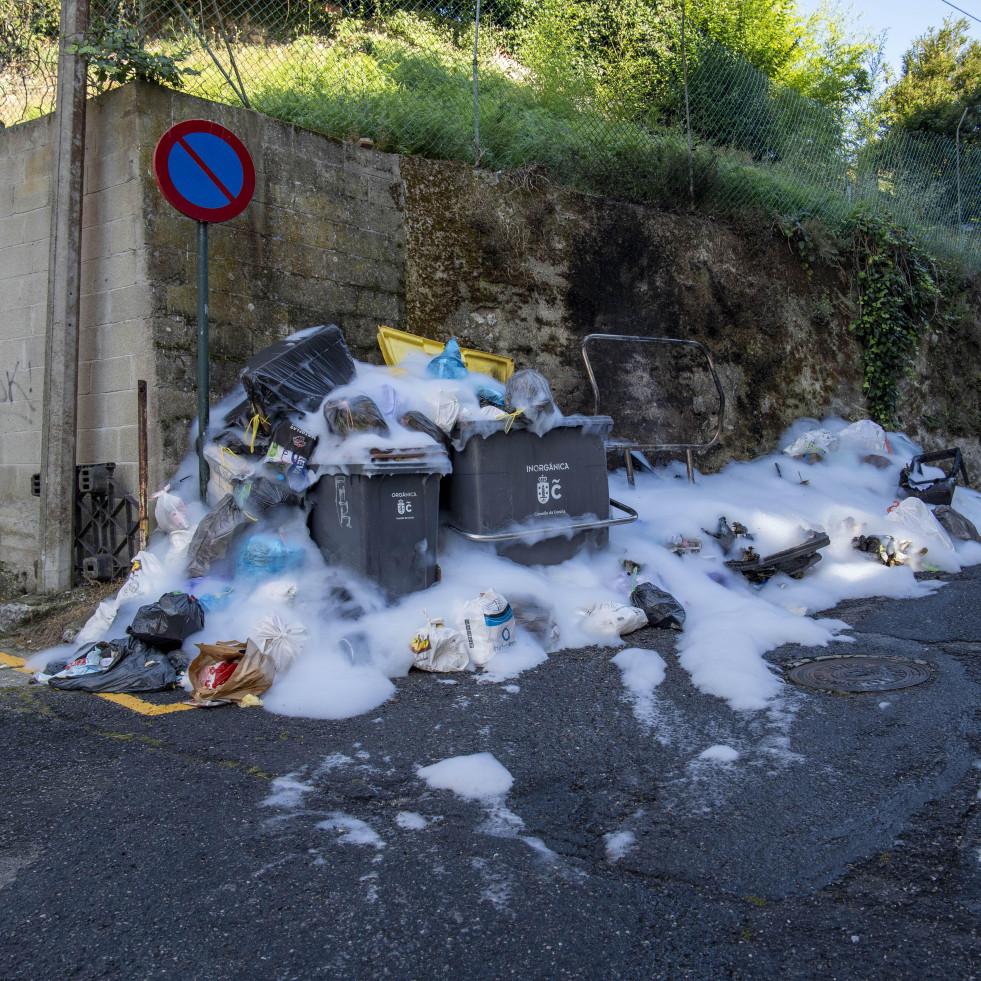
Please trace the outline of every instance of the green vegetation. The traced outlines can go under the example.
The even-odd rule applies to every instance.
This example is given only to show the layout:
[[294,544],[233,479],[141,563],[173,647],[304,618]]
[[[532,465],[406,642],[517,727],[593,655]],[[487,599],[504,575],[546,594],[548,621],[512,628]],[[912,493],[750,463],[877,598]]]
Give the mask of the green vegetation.
[[851,326],[863,345],[863,390],[871,417],[886,428],[896,428],[895,411],[899,395],[899,383],[904,376],[915,380],[914,361],[920,339],[937,313],[941,292],[937,263],[924,251],[910,232],[890,219],[873,214],[859,213],[855,217],[850,229],[858,292],[859,314]]

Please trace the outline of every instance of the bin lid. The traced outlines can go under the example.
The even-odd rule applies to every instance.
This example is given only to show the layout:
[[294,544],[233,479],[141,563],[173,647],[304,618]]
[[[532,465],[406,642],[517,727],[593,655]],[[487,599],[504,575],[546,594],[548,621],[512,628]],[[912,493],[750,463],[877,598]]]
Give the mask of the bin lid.
[[367,459],[359,462],[317,464],[309,469],[320,475],[331,475],[342,474],[373,476],[377,475],[410,474],[434,474],[445,475],[451,472],[452,467],[446,450],[441,447],[430,446],[413,448],[372,448],[369,452]]
[[[453,449],[459,452],[463,450],[471,439],[478,436],[485,439],[499,432],[509,433],[531,431],[529,424],[519,421],[512,421],[509,416],[501,419],[479,419],[459,421],[450,434]],[[605,439],[613,428],[613,418],[604,415],[590,416],[576,414],[557,417],[552,427],[540,436],[547,436],[548,432],[561,428],[579,428],[583,435],[598,435]]]

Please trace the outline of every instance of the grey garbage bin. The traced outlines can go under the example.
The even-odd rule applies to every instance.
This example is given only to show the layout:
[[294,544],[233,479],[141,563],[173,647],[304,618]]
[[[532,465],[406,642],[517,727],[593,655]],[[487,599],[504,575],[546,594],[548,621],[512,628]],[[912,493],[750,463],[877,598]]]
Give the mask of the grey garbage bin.
[[319,467],[320,478],[307,494],[313,506],[309,520],[310,534],[329,563],[343,565],[376,582],[391,599],[434,585],[438,576],[437,556],[439,489],[440,478],[450,469],[445,450],[434,448],[418,450],[372,451],[371,459],[361,464]]
[[[461,423],[453,430],[452,475],[447,479],[443,503],[449,526],[472,541],[492,542],[500,554],[526,565],[560,563],[584,548],[599,549],[607,545],[610,526],[635,521],[637,513],[609,497],[604,439],[613,427],[610,416],[564,416],[558,425],[541,435],[517,424],[509,426],[507,420],[476,420]],[[610,506],[623,512],[624,517],[610,518]]]

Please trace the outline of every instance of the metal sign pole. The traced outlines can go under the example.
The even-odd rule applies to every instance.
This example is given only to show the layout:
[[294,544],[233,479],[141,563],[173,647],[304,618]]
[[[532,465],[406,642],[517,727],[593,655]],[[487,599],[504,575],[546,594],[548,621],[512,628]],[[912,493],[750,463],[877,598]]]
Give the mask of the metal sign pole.
[[207,486],[210,474],[204,451],[209,425],[209,393],[210,389],[209,372],[208,291],[208,221],[198,221],[197,250],[197,355],[198,425],[197,449],[199,464],[199,491],[202,502],[206,502],[207,494]]

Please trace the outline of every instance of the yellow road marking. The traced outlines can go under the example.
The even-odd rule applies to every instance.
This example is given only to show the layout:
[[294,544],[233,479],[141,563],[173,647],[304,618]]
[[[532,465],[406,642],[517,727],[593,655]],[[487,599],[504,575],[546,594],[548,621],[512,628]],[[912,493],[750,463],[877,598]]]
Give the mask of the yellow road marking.
[[[129,694],[115,693],[96,693],[97,696],[140,714],[149,716],[162,715],[194,708],[183,703],[156,705]],[[25,667],[25,659],[0,652],[0,662],[25,673],[34,673],[31,669]]]

